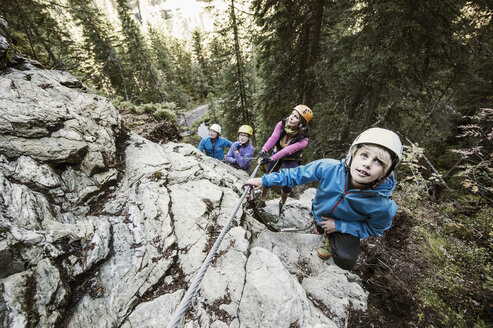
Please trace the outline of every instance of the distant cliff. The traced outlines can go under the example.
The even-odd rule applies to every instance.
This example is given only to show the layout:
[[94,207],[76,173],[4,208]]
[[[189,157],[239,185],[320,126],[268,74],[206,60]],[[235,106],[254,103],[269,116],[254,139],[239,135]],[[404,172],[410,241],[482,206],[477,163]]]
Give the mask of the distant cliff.
[[[165,29],[169,34],[181,39],[191,40],[192,32],[197,29],[209,32],[213,30],[213,14],[204,8],[207,7],[213,10],[219,1],[213,1],[209,2],[192,0],[182,1],[150,0],[130,0],[127,3],[144,31],[150,26]],[[116,0],[94,0],[94,4],[108,17],[110,22],[116,26],[118,25],[118,20],[116,10]]]

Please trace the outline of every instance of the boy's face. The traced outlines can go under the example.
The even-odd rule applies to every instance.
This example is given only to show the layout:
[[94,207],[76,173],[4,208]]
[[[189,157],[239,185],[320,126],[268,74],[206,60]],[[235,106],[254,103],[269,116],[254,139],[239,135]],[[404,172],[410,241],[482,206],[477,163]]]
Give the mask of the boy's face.
[[352,187],[360,189],[369,188],[371,183],[372,183],[376,180],[383,174],[384,166],[383,162],[378,158],[379,148],[376,146],[370,145],[366,145],[357,150],[351,161],[350,176]]
[[238,141],[243,145],[248,143],[249,141],[249,135],[245,133],[239,133],[238,137]]
[[217,132],[213,130],[209,130],[209,135],[211,139],[216,139],[218,136],[218,132]]

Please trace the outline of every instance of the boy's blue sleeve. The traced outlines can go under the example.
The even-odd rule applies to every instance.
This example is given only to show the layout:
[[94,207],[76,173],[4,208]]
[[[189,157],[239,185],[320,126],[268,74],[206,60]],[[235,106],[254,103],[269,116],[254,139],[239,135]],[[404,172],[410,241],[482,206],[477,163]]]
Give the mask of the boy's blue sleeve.
[[390,202],[387,206],[381,207],[379,211],[370,214],[368,220],[363,222],[335,220],[336,230],[338,232],[350,234],[360,238],[364,239],[370,236],[381,236],[385,230],[387,230],[391,226],[393,218],[397,211],[397,204],[392,200],[387,200]]
[[276,173],[267,174],[262,176],[263,187],[270,187],[274,185],[285,186],[291,187],[297,185],[305,184],[311,182],[320,180],[322,178],[325,165],[322,160],[318,160],[310,163],[305,166],[300,166],[295,168],[289,169],[283,169]]
[[201,151],[203,151],[205,146],[205,142],[207,138],[203,138],[205,139],[202,139],[198,147],[199,151],[203,152]]

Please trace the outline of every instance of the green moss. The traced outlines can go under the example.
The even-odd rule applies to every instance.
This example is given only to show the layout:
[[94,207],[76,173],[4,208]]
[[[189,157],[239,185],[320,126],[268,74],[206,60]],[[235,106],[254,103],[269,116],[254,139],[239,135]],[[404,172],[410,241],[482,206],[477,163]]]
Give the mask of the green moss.
[[453,203],[445,203],[441,204],[438,204],[438,209],[442,215],[446,216],[451,217],[455,216],[457,212],[456,208]]

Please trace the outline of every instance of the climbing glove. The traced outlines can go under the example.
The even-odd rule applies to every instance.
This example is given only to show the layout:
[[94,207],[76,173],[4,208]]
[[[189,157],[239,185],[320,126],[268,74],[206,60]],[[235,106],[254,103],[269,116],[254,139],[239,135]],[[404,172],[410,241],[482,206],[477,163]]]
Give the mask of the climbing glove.
[[263,159],[267,157],[268,157],[265,151],[263,150],[261,150],[258,154],[256,158],[257,159],[257,163],[266,164],[264,163],[263,163]]

